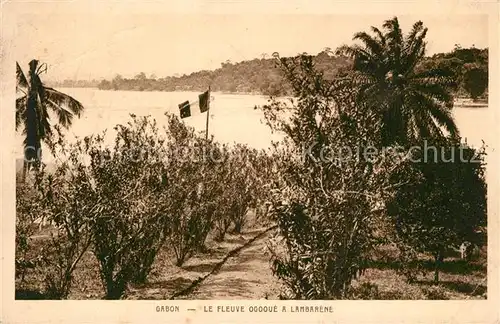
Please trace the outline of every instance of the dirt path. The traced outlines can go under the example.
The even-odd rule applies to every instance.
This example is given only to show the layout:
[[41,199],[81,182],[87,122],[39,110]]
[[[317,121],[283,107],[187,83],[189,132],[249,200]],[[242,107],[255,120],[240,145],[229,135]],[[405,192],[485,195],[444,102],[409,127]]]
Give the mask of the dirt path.
[[[269,255],[266,251],[266,243],[269,233],[255,241],[224,263],[218,272],[208,277],[200,284],[196,290],[183,299],[262,299],[266,298],[271,299],[276,299],[278,291],[275,278],[270,270]],[[243,244],[254,235],[243,235],[245,241],[241,240]]]

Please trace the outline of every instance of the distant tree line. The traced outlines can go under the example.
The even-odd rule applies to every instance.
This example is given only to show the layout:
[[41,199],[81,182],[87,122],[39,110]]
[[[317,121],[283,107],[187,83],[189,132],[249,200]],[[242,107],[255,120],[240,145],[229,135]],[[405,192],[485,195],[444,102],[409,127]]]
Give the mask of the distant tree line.
[[[283,72],[277,67],[275,58],[263,58],[235,63],[228,61],[221,63],[221,67],[213,71],[204,70],[185,75],[160,78],[147,77],[143,72],[132,78],[125,78],[120,75],[115,76],[112,80],[102,80],[97,87],[102,90],[154,91],[203,91],[210,85],[213,91],[236,93],[258,93],[266,95],[284,95],[292,92],[283,80]],[[335,57],[324,51],[314,57],[318,68],[324,70],[326,75],[332,78],[341,70],[348,67],[350,61],[344,57]]]
[[[204,91],[209,84],[213,91],[236,93],[255,93],[276,96],[293,94],[292,88],[283,79],[283,73],[277,66],[277,59],[266,54],[262,54],[262,58],[234,63],[228,60],[222,63],[220,68],[212,71],[204,70],[181,76],[171,76],[160,78],[153,74],[148,77],[143,71],[132,78],[126,78],[118,74],[111,80],[89,80],[81,81],[66,80],[51,85],[61,87],[90,87],[102,90],[151,91]],[[452,52],[444,53],[439,53],[427,58],[418,66],[416,70],[436,68],[451,70],[459,86],[454,92],[456,95],[470,97],[475,99],[487,94],[488,76],[488,49],[462,48],[457,44]],[[341,55],[334,55],[329,47],[312,57],[317,70],[322,72],[324,79],[328,80],[346,75],[352,64],[351,58]]]
[[64,88],[97,88],[101,81],[96,79],[90,80],[75,80],[65,79],[67,80],[59,81],[54,81],[50,82],[50,81],[46,82],[48,86]]
[[487,95],[488,91],[488,49],[479,49],[474,47],[468,48],[463,48],[457,44],[452,52],[446,53],[440,53],[427,58],[418,68],[422,70],[433,68],[437,68],[452,71],[457,82],[458,87],[455,92],[456,95],[470,97],[474,99]]

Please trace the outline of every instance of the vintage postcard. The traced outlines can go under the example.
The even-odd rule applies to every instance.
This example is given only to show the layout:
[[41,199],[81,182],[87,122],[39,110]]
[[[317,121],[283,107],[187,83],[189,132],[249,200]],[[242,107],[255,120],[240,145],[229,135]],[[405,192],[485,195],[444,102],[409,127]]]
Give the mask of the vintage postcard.
[[10,323],[499,323],[499,287],[498,148],[499,98],[498,3],[494,1],[348,2],[304,1],[18,1],[2,1],[1,63],[2,297],[0,322]]

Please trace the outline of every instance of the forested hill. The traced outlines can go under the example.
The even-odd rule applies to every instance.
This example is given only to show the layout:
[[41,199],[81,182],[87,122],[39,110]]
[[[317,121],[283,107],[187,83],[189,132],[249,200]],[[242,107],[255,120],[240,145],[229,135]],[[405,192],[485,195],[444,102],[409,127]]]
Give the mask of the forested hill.
[[[233,63],[229,61],[222,63],[220,68],[212,71],[205,70],[192,73],[188,75],[163,77],[159,78],[153,75],[148,77],[145,73],[140,73],[133,78],[125,78],[119,75],[111,80],[95,81],[73,81],[67,80],[53,86],[73,87],[97,87],[102,90],[163,91],[204,91],[210,84],[213,91],[236,93],[258,93],[266,95],[284,95],[290,92],[282,80],[282,73],[276,66],[276,59],[271,57]],[[457,46],[453,51],[446,53],[440,53],[427,58],[421,62],[421,68],[430,68],[437,67],[450,69],[455,73],[460,85],[458,92],[461,96],[471,92],[465,88],[475,87],[486,80],[487,87],[488,55],[488,49],[464,48]],[[347,69],[351,66],[351,61],[344,57],[335,56],[323,50],[313,58],[317,69],[324,72],[325,78],[332,79],[341,71]]]
[[[163,91],[205,91],[210,84],[212,91],[250,93],[260,93],[266,95],[277,95],[286,93],[288,90],[283,88],[282,76],[281,72],[276,66],[276,58],[263,58],[234,63],[227,61],[221,64],[221,67],[213,71],[204,70],[181,76],[176,77],[154,78],[148,78],[144,73],[140,73],[132,79],[127,79],[118,75],[112,81],[104,80],[97,87],[103,90],[131,90],[146,91],[150,90]],[[326,76],[332,78],[336,74],[339,69],[348,67],[350,63],[346,58],[331,56],[325,52],[323,52],[314,57],[317,68],[325,71]]]

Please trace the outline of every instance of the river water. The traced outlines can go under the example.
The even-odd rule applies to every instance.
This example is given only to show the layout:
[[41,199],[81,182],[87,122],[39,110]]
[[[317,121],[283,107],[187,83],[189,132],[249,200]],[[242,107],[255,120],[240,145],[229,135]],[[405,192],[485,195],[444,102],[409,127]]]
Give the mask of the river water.
[[[80,119],[75,119],[73,125],[67,132],[68,138],[81,137],[106,130],[112,134],[115,124],[125,123],[130,119],[129,114],[142,115],[150,115],[156,119],[160,127],[166,123],[165,112],[178,113],[178,104],[187,100],[192,102],[197,100],[199,92],[148,92],[126,91],[107,91],[85,88],[61,88],[59,90],[72,96],[85,106],[85,111]],[[210,109],[209,132],[217,141],[229,143],[245,143],[256,148],[265,148],[269,146],[271,140],[279,140],[279,135],[271,133],[268,127],[262,122],[263,118],[262,111],[254,109],[255,105],[262,105],[267,103],[268,97],[256,95],[228,94],[212,93],[213,100]],[[466,138],[469,145],[480,146],[483,139],[489,145],[493,139],[494,121],[491,110],[487,108],[472,108],[456,107],[453,111],[454,117],[462,136]],[[206,114],[200,114],[198,106],[193,106],[191,110],[192,116],[183,120],[189,125],[200,131],[205,131]],[[22,135],[16,134],[16,157],[22,157]],[[44,162],[50,162],[54,158],[44,151]]]

